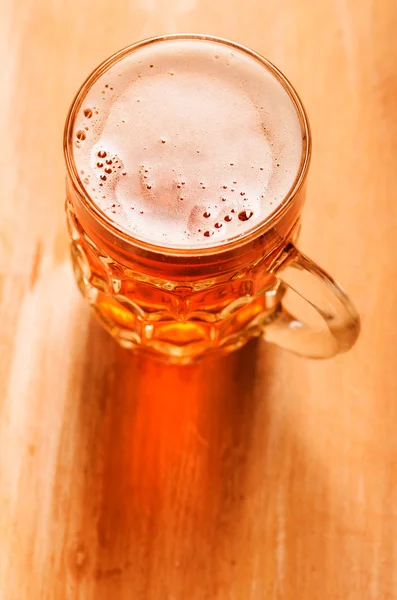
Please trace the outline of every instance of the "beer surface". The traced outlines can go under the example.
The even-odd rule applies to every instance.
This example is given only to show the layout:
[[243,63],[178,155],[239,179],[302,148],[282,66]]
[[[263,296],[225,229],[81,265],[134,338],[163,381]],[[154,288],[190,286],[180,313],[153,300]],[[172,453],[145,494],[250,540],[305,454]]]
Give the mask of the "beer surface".
[[238,49],[214,41],[190,39],[154,42],[141,46],[104,71],[87,92],[77,115],[73,132],[74,158],[78,174],[87,194],[118,228],[141,240],[162,246],[186,249],[218,245],[249,231],[269,216],[283,200],[293,185],[299,170],[302,151],[301,127],[295,106],[283,86],[260,61]]

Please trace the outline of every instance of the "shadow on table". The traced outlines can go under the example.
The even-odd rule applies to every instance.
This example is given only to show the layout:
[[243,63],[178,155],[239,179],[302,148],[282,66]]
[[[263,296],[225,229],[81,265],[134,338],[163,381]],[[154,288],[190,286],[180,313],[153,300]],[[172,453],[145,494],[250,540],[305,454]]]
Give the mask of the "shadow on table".
[[[82,543],[93,550],[84,568],[93,580],[95,600],[113,598],[203,598],[228,597],[231,583],[243,567],[246,571],[244,593],[251,580],[253,556],[243,555],[257,546],[273,549],[277,547],[278,492],[281,488],[287,499],[286,509],[298,514],[288,490],[289,467],[284,461],[284,455],[300,450],[285,445],[285,416],[279,412],[279,426],[275,422],[274,414],[278,401],[278,379],[274,372],[274,349],[254,340],[239,351],[219,359],[182,367],[167,365],[134,355],[121,348],[92,320],[87,343],[79,409],[80,445],[87,448],[88,463],[84,470],[84,490],[82,504]],[[277,556],[267,556],[264,550],[260,558],[264,568],[271,570],[259,578],[273,577]],[[261,494],[262,515],[255,513],[255,493]],[[296,446],[295,435],[286,436]],[[310,511],[310,495],[304,505]]]
[[[90,530],[89,537],[93,537],[94,517],[97,552],[90,562],[98,584],[98,594],[104,587],[117,590],[124,585],[143,597],[155,585],[156,578],[171,586],[175,594],[187,592],[187,581],[199,581],[200,574],[207,579],[202,581],[203,589],[212,589],[215,582],[208,580],[208,563],[220,560],[235,561],[234,532],[241,519],[245,496],[245,480],[250,454],[251,434],[258,404],[266,400],[266,388],[255,392],[258,343],[255,339],[241,350],[225,357],[187,366],[168,365],[133,355],[120,348],[93,320],[88,340],[80,402],[80,433],[90,446],[87,485],[83,521]],[[261,355],[270,368],[270,351],[266,348]]]

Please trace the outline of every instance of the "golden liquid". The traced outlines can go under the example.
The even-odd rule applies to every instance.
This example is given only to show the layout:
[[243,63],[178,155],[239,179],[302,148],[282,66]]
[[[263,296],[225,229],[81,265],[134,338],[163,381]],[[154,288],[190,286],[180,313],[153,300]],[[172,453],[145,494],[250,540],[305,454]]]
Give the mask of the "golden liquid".
[[269,269],[288,241],[295,238],[298,230],[297,213],[287,215],[274,229],[268,232],[251,254],[248,262],[239,265],[239,260],[232,260],[228,266],[218,264],[216,255],[208,269],[209,277],[197,276],[193,267],[168,264],[161,260],[146,269],[139,264],[134,265],[134,257],[125,258],[117,246],[103,240],[94,230],[87,231],[77,217],[71,202],[67,200],[67,212],[73,265],[79,288],[104,326],[124,348],[134,349],[138,347],[151,355],[168,358],[175,362],[189,362],[201,355],[222,354],[229,352],[243,345],[251,338],[262,334],[265,326],[276,317],[283,291]]

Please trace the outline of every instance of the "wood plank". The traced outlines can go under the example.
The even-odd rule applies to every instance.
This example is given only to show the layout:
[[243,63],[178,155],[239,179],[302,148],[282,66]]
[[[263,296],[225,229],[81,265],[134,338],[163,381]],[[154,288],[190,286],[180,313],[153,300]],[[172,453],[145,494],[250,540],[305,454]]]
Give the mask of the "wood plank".
[[[397,5],[391,0],[268,1],[142,0],[135,2],[4,0],[0,25],[1,72],[0,129],[2,133],[0,214],[0,598],[6,600],[106,600],[113,599],[222,600],[303,599],[384,600],[397,598],[397,438],[395,434],[397,389],[395,308],[397,297],[396,97]],[[218,361],[181,368],[154,364],[121,350],[96,324],[75,288],[69,262],[63,212],[64,170],[61,143],[65,113],[80,82],[103,58],[128,43],[157,33],[191,30],[221,35],[252,46],[278,65],[296,86],[308,110],[313,130],[314,149],[301,242],[302,249],[344,283],[360,310],[364,331],[351,353],[326,362],[305,361],[259,342]]]

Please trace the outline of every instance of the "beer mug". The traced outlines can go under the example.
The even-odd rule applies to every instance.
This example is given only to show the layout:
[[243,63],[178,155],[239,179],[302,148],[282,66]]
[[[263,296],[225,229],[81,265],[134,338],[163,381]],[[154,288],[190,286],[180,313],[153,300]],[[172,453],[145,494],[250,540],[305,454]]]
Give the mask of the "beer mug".
[[[157,37],[129,46],[102,63],[85,81],[71,105],[65,128],[64,147],[67,170],[67,193],[66,208],[72,260],[78,287],[100,321],[121,346],[180,363],[234,351],[256,335],[305,357],[325,358],[350,349],[359,334],[359,315],[338,283],[296,248],[311,152],[311,137],[307,117],[296,91],[275,66],[253,51],[232,42],[208,36],[191,34]],[[289,305],[294,295],[299,301],[291,313]]]

